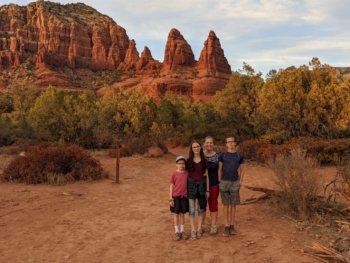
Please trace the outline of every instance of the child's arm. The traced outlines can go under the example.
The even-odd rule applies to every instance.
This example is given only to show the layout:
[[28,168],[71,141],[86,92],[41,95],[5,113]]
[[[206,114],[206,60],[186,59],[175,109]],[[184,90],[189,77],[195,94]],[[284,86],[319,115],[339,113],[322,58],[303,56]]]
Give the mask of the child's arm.
[[173,193],[173,184],[170,184],[170,188],[169,201],[170,206],[174,206]]

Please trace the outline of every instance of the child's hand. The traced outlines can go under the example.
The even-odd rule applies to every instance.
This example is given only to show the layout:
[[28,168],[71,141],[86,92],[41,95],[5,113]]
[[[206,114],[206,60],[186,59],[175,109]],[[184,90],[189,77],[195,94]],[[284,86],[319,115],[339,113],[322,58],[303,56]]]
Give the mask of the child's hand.
[[174,205],[174,200],[173,199],[169,199],[169,204],[172,208]]
[[206,193],[206,199],[209,199],[210,193],[208,190]]

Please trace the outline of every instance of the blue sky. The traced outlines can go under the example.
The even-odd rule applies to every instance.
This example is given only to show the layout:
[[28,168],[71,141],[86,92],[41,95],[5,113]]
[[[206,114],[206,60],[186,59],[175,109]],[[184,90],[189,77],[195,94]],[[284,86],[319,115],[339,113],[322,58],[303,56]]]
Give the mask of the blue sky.
[[[346,0],[208,0],[179,0],[175,1],[157,0],[104,0],[68,1],[63,0],[59,1],[52,1],[62,3],[83,2],[114,19],[120,25],[125,28],[130,39],[135,39],[137,47],[140,53],[146,44],[150,49],[154,58],[163,61],[165,45],[170,28],[177,28],[191,46],[197,61],[201,50],[210,30],[214,30],[219,38],[232,70],[241,69],[243,62],[246,62],[265,75],[270,69],[277,69],[306,64],[314,57],[318,57],[322,62],[335,66],[350,66],[350,17],[348,10],[350,2]],[[11,3],[23,5],[34,1],[1,0],[1,5]]]

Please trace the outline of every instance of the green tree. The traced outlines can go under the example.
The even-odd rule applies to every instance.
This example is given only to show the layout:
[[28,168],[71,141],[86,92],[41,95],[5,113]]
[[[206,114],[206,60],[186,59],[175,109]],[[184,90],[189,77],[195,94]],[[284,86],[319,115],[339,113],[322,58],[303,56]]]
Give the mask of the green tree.
[[259,105],[259,100],[258,95],[264,84],[264,81],[261,76],[261,73],[256,73],[252,67],[245,63],[244,62],[243,69],[239,72],[233,72],[229,81],[225,89],[216,93],[212,101],[212,104],[219,118],[219,126],[231,131],[243,137],[253,137],[255,133],[254,128],[257,108]]

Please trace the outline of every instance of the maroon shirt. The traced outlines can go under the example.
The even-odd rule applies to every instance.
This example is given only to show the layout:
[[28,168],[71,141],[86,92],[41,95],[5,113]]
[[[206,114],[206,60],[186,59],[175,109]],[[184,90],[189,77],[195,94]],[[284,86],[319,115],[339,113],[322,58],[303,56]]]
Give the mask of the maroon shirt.
[[187,182],[188,172],[186,171],[182,172],[178,172],[176,171],[171,175],[170,182],[172,185],[173,183],[173,192],[172,194],[174,197],[179,196],[183,196],[187,197]]
[[199,182],[203,180],[205,171],[203,171],[202,166],[202,161],[203,161],[202,159],[199,163],[193,162],[194,166],[194,171],[190,171],[189,173],[189,177],[190,177],[196,181],[200,181]]

